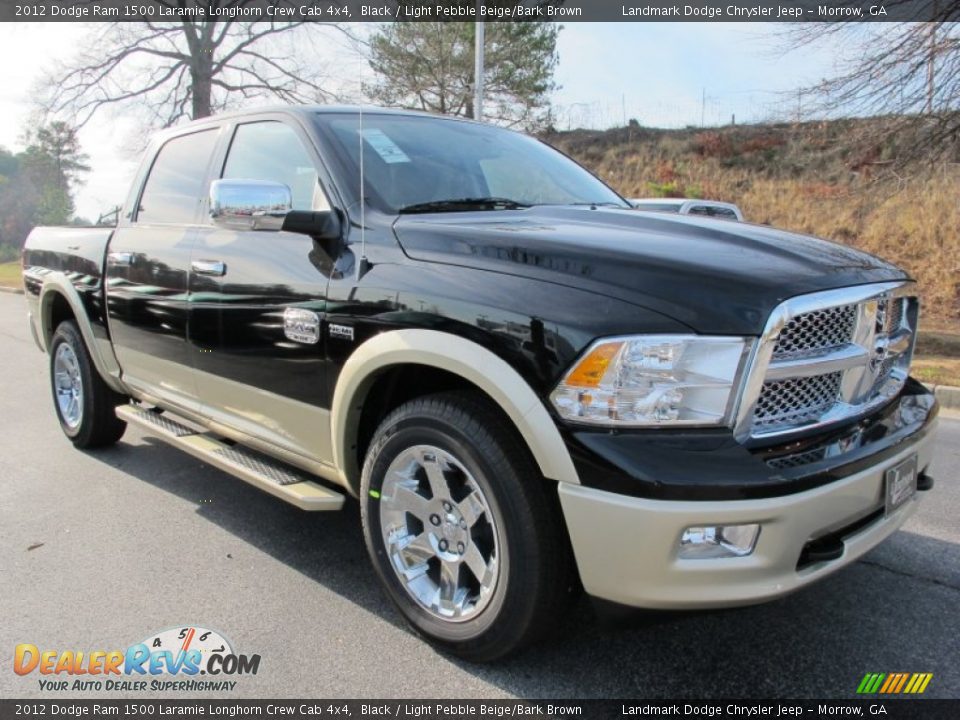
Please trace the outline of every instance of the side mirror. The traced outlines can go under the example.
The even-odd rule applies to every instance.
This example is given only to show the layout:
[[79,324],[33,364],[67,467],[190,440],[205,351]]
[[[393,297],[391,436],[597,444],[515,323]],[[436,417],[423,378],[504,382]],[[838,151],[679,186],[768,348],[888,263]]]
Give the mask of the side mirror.
[[284,184],[265,181],[238,179],[226,180],[222,179],[213,181],[210,188],[210,215],[214,225],[225,229],[238,230],[286,231],[308,235],[320,241],[339,241],[342,227],[339,215],[333,211],[296,211],[292,209],[292,197],[290,189]]
[[212,182],[210,188],[210,216],[214,225],[225,229],[238,230],[281,230],[287,216],[292,210],[292,195],[288,186],[278,183],[252,180],[234,179],[220,179]]
[[287,214],[282,226],[284,231],[308,235],[319,241],[340,241],[342,226],[339,214],[334,211],[292,211]]

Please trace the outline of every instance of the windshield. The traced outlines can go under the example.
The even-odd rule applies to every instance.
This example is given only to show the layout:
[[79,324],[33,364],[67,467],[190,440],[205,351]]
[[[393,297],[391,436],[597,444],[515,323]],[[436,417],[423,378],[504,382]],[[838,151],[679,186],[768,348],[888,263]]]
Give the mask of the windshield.
[[[451,200],[495,198],[498,202],[460,202],[436,207],[436,211],[475,209],[495,209],[544,204],[614,204],[623,208],[630,206],[603,183],[567,157],[533,138],[497,127],[425,116],[365,113],[363,117],[363,140],[364,181],[368,198],[386,212],[395,213],[411,207]],[[359,179],[360,155],[360,114],[318,113],[317,118],[321,130],[331,141],[343,164]]]

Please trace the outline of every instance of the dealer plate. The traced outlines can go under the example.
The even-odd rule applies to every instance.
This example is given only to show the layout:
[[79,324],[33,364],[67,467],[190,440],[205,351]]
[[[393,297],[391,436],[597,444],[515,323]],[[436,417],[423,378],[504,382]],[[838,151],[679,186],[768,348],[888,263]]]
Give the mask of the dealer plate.
[[917,455],[913,455],[885,471],[885,512],[888,516],[911,499],[917,493],[917,481],[918,459]]

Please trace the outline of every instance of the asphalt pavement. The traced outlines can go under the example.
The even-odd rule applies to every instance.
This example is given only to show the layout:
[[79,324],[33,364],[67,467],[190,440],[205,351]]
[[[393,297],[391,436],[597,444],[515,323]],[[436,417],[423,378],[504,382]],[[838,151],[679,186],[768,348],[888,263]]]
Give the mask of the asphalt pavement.
[[[905,527],[860,561],[816,585],[780,601],[738,610],[671,614],[641,614],[627,622],[601,623],[585,600],[558,623],[556,638],[514,659],[492,665],[472,665],[442,655],[410,633],[380,589],[364,552],[357,503],[350,501],[340,513],[305,513],[130,428],[118,446],[99,452],[78,452],[61,435],[49,396],[46,359],[29,338],[23,297],[0,294],[0,675],[0,697],[98,697],[108,692],[54,694],[40,689],[37,674],[16,676],[11,665],[16,644],[31,643],[42,649],[94,651],[125,648],[169,627],[196,626],[220,631],[238,652],[262,656],[258,674],[238,678],[235,690],[224,694],[199,693],[205,698],[524,697],[850,698],[866,672],[932,672],[926,696],[960,698],[960,472],[960,420],[942,418],[932,472],[937,484]],[[116,691],[114,697],[145,697]]]

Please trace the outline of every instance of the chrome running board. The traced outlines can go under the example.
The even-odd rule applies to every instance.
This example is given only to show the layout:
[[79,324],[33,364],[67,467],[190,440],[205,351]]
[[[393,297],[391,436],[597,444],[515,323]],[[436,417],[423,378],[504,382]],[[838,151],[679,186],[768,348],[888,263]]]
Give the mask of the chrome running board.
[[314,477],[266,455],[242,446],[224,443],[211,434],[193,429],[169,417],[169,413],[162,413],[131,404],[116,407],[116,414],[119,419],[139,427],[147,433],[211,465],[296,506],[306,511],[333,511],[341,509],[344,501],[343,495],[316,482]]

